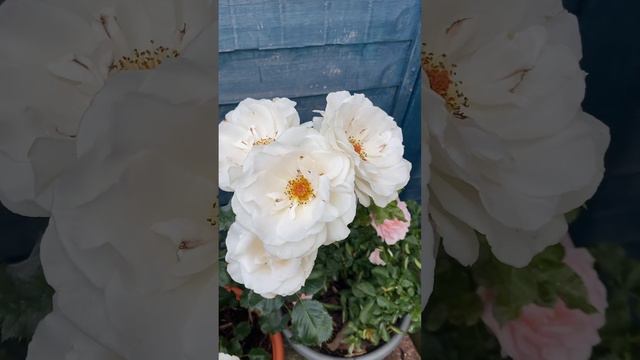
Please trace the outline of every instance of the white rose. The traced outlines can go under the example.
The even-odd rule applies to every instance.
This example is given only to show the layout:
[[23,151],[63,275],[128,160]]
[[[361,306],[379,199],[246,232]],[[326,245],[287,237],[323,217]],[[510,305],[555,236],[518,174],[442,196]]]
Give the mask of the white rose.
[[300,124],[299,116],[295,108],[296,103],[286,98],[276,98],[272,100],[263,99],[259,100],[247,99],[241,101],[235,109],[226,114],[225,118],[219,125],[218,135],[219,141],[219,187],[226,191],[234,191],[234,181],[242,174],[242,166],[249,152],[254,146],[265,145],[275,141],[284,130]]
[[[211,307],[217,276],[217,245],[209,222],[216,193],[215,146],[215,126],[210,117],[215,109],[215,84],[210,83],[216,69],[201,67],[189,59],[180,60],[151,72],[128,72],[109,80],[83,117],[77,140],[79,158],[60,178],[54,188],[55,200],[49,227],[42,242],[43,268],[48,281],[55,290],[56,310],[95,342],[126,359],[200,359],[214,352],[215,345],[211,340],[217,324],[217,309]],[[174,78],[189,79],[194,90],[190,97],[168,85]],[[32,359],[38,359],[37,354],[45,353],[34,344]]]
[[266,298],[272,298],[278,295],[283,296],[293,295],[301,289],[313,268],[317,252],[316,250],[309,255],[297,258],[287,259],[280,259],[265,251],[264,245],[260,238],[237,223],[233,223],[229,229],[226,240],[227,249],[226,260],[228,264],[227,270],[232,279]]
[[253,233],[258,234],[264,243],[266,251],[279,258],[288,259],[309,255],[315,252],[321,245],[344,239],[349,235],[348,226],[355,218],[356,200],[354,189],[354,171],[350,161],[345,155],[333,149],[322,135],[312,128],[302,127],[288,129],[282,133],[276,142],[266,146],[254,147],[244,164],[243,175],[239,179],[231,203],[238,222]]
[[76,360],[92,359],[93,360],[126,360],[112,351],[105,346],[101,345],[85,334],[76,326],[61,314],[54,306],[53,311],[42,320],[35,332],[29,345],[28,352],[26,360],[40,360],[53,359]]
[[219,353],[219,357],[218,360],[241,360],[236,356],[235,356],[223,353]]
[[[7,0],[0,7],[0,40],[4,45],[0,51],[0,77],[3,83],[0,93],[0,165],[3,175],[0,179],[0,201],[12,211],[29,216],[49,216],[52,200],[51,185],[78,157],[76,144],[81,118],[105,83],[123,73],[157,68],[161,62],[172,62],[174,57],[201,60],[211,59],[203,48],[216,39],[213,35],[213,25],[217,25],[213,2],[206,0],[184,2],[171,0],[166,5],[118,0],[83,2],[64,0],[59,1]],[[171,85],[176,93],[192,93],[202,90],[184,86],[187,77],[173,77]]]
[[402,132],[393,119],[381,109],[375,106],[362,94],[352,95],[348,92],[343,91],[328,94],[327,99],[327,105],[325,110],[320,112],[323,117],[314,119],[315,125],[334,147],[348,155],[355,167],[356,193],[361,204],[368,207],[372,199],[377,206],[384,207],[397,198],[399,190],[406,186],[410,177],[411,163],[403,158],[404,149]]
[[507,1],[492,0],[493,6],[480,6],[471,0],[455,5],[443,0],[430,0],[426,2],[427,28],[425,80],[429,86],[425,104],[430,111],[426,122],[430,132],[430,148],[432,156],[431,214],[446,251],[465,265],[473,263],[479,254],[475,230],[485,235],[494,253],[501,261],[516,266],[525,266],[532,257],[546,247],[559,241],[566,231],[565,213],[583,204],[595,191],[604,173],[603,157],[609,142],[608,128],[583,112],[580,106],[584,93],[584,74],[579,66],[580,41],[576,18],[562,9],[561,1],[538,2],[526,0]]

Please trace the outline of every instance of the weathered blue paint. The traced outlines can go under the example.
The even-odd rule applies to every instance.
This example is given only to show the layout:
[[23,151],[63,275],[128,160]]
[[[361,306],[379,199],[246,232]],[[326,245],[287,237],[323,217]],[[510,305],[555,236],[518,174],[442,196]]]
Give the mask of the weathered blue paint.
[[[377,105],[392,115],[403,129],[405,140],[405,157],[413,163],[412,180],[402,197],[420,199],[420,103],[418,78],[420,71],[420,0],[283,0],[275,1],[253,0],[221,0],[219,8],[219,82],[221,118],[244,98],[262,98],[287,97],[297,102],[302,121],[310,121],[314,111],[324,109],[326,94],[333,91],[344,90],[366,94]],[[222,194],[220,202],[225,203],[230,195]]]
[[303,46],[314,46],[360,44],[412,40],[415,35],[415,26],[420,22],[419,4],[417,0],[331,0],[327,1],[315,0],[272,0],[268,1],[254,0],[219,0],[219,51],[224,52],[251,49],[260,49],[295,48]]
[[271,50],[247,50],[220,54],[219,63],[220,68],[219,75],[220,104],[235,104],[250,94],[255,97],[263,98],[279,96],[292,97],[302,97],[320,95],[343,89],[362,90],[385,87],[396,87],[401,86],[407,64],[408,54],[411,50],[411,42],[400,42],[348,45],[333,45]]

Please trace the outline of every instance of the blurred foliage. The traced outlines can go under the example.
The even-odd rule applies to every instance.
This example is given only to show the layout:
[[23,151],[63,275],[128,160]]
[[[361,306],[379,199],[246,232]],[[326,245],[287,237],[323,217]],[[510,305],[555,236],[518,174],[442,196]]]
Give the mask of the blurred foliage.
[[47,283],[39,263],[39,258],[35,257],[28,261],[38,261],[34,272],[26,276],[18,273],[9,265],[4,264],[0,265],[0,360],[11,359],[23,359],[26,355],[27,346],[31,339],[39,322],[51,311],[53,290]]
[[[552,306],[558,297],[563,299],[569,307],[591,312],[595,310],[586,300],[586,290],[579,277],[567,266],[562,263],[564,252],[562,245],[551,246],[534,258],[528,266],[523,268],[514,268],[501,263],[491,255],[487,244],[483,241],[480,259],[472,267],[464,267],[440,249],[436,263],[434,291],[423,315],[424,327],[422,335],[423,353],[431,359],[448,360],[501,359],[501,350],[496,338],[481,320],[483,305],[477,291],[479,287],[491,288],[496,296],[494,315],[501,322],[517,317],[523,305],[535,303],[541,306]],[[619,245],[599,245],[589,249],[595,259],[595,266],[608,291],[608,304],[605,326],[600,329],[601,343],[593,348],[592,359],[621,360],[637,359],[640,349],[640,261],[628,257]]]

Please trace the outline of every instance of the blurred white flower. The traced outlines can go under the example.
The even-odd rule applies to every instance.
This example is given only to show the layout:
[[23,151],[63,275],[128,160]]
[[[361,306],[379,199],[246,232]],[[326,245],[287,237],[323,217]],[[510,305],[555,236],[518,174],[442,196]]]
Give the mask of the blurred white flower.
[[289,259],[280,259],[266,252],[263,243],[260,238],[237,223],[233,223],[229,229],[226,240],[227,252],[225,260],[228,264],[227,270],[232,279],[265,298],[272,298],[278,295],[283,296],[293,295],[301,289],[313,268],[317,251],[313,251],[310,255]]
[[219,125],[219,131],[218,135],[219,141],[218,155],[219,161],[219,187],[226,191],[234,191],[234,181],[242,174],[242,166],[250,150],[255,146],[266,145],[276,140],[283,131],[289,128],[300,125],[300,120],[295,107],[296,103],[286,98],[276,98],[272,100],[263,99],[257,100],[249,98],[241,101],[235,109],[226,114],[225,118]]
[[[6,45],[0,49],[0,77],[3,83],[0,93],[0,165],[3,175],[0,179],[0,201],[12,211],[29,216],[48,216],[51,208],[53,181],[78,158],[76,143],[82,116],[106,82],[117,79],[125,72],[154,69],[164,62],[169,62],[178,57],[206,63],[216,54],[205,49],[216,39],[213,26],[217,25],[213,2],[209,0],[182,1],[172,0],[163,3],[116,0],[81,2],[70,0],[7,0],[0,7],[0,42]],[[200,90],[186,86],[191,76],[184,74],[180,77],[174,76],[170,83],[176,93],[191,94]]]
[[[217,324],[217,309],[211,307],[217,276],[217,245],[209,222],[216,193],[215,146],[215,125],[210,116],[215,110],[214,67],[204,68],[185,58],[151,72],[128,72],[108,81],[83,116],[77,142],[79,159],[62,174],[54,189],[55,200],[49,227],[42,242],[42,259],[45,276],[55,291],[56,311],[92,340],[123,359],[203,359],[216,350],[211,340]],[[30,359],[48,359],[46,347],[52,344],[34,341],[30,347]],[[194,90],[190,97],[168,85],[175,78],[189,79]]]
[[299,126],[284,131],[276,141],[266,146],[254,147],[245,161],[242,176],[238,179],[235,192],[231,202],[233,210],[236,215],[236,221],[252,232],[259,235],[267,252],[281,259],[289,259],[311,255],[322,245],[345,239],[349,233],[348,225],[354,220],[357,201],[354,191],[354,171],[351,163],[345,155],[333,149],[323,136],[312,128]]
[[231,355],[224,353],[219,353],[219,355],[218,360],[241,360],[237,356]]
[[360,203],[365,206],[369,206],[372,199],[377,206],[384,207],[397,198],[400,190],[407,185],[410,177],[411,163],[403,158],[404,149],[402,132],[393,119],[381,109],[373,105],[371,101],[361,94],[352,95],[346,91],[330,93],[327,97],[327,105],[325,111],[319,111],[321,117],[314,118],[314,125],[330,142],[337,149],[348,155],[355,167],[356,192]]
[[566,231],[565,213],[581,205],[594,194],[604,172],[603,157],[609,142],[608,128],[580,109],[584,93],[584,74],[579,66],[581,51],[577,20],[563,9],[560,0],[539,2],[530,0],[492,0],[487,4],[466,0],[453,3],[442,0],[428,0],[425,5],[427,30],[425,69],[429,86],[425,104],[429,112],[426,122],[430,132],[431,170],[431,214],[446,251],[465,265],[473,263],[478,255],[477,231],[486,236],[494,254],[503,262],[516,266],[525,266],[533,256],[549,245],[559,242]]
[[56,359],[75,360],[89,359],[96,360],[125,360],[125,359],[93,340],[67,319],[54,307],[53,312],[46,316],[40,323],[29,345],[28,353],[26,360]]

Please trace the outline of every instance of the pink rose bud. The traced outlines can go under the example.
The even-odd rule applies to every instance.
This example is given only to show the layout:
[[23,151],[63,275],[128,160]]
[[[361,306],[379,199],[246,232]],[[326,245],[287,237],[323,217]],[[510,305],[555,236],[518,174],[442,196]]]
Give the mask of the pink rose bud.
[[587,289],[589,302],[599,311],[593,314],[587,314],[577,309],[569,309],[563,301],[559,299],[554,307],[549,308],[531,304],[524,306],[519,318],[507,322],[501,326],[493,315],[493,294],[485,289],[480,289],[479,292],[485,303],[482,319],[496,336],[502,348],[503,356],[508,356],[516,360],[553,360],[557,359],[576,360],[590,359],[593,346],[601,341],[598,331],[605,323],[605,311],[607,307],[606,289],[593,267],[594,259],[586,249],[576,249],[567,235],[562,242],[565,248],[565,263],[579,275]]
[[371,220],[371,225],[376,231],[377,235],[383,239],[388,245],[393,245],[405,238],[410,226],[411,219],[411,215],[408,210],[406,203],[402,201],[398,201],[398,206],[404,215],[406,221],[395,219],[385,219],[381,224],[377,224],[372,215]]
[[369,259],[369,260],[372,264],[377,265],[383,266],[387,264],[382,260],[381,255],[381,249],[376,249],[370,254]]
[[308,295],[304,293],[301,293],[300,295],[300,299],[303,300],[310,300],[312,299],[312,295]]

